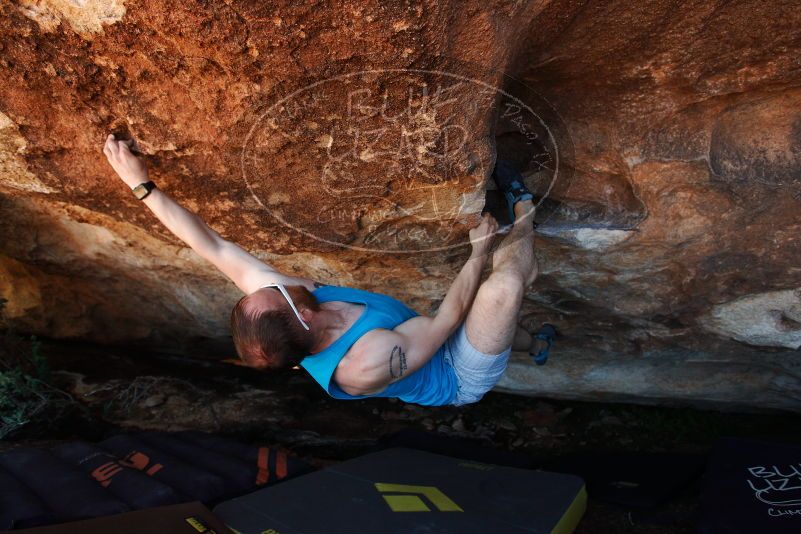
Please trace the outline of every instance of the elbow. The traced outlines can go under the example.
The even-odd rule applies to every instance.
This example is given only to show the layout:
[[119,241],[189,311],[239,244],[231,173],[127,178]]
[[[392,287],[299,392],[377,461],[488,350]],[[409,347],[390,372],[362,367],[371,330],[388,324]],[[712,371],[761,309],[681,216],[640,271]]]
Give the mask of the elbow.
[[441,340],[443,342],[460,326],[464,319],[464,315],[453,313],[438,313],[435,317],[432,326],[432,330],[429,335],[428,338],[432,340]]
[[438,328],[444,328],[449,330],[460,325],[467,313],[467,310],[465,306],[459,306],[457,307],[450,307],[438,310],[435,318]]

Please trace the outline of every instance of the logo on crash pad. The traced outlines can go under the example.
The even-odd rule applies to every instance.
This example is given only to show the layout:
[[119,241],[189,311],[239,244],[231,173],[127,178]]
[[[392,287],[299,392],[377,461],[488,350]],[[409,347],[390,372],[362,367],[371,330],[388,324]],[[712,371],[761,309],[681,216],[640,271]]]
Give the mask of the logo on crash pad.
[[440,512],[464,512],[459,506],[436,487],[385,483],[375,483],[376,489],[380,492],[390,508],[394,512],[428,512],[433,511],[420,496],[424,497]]

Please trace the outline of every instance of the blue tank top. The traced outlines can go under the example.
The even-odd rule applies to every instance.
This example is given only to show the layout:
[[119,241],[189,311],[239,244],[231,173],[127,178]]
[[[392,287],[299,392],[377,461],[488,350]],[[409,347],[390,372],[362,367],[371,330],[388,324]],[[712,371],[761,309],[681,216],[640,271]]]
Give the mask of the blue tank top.
[[353,396],[343,392],[332,378],[335,369],[352,345],[363,335],[369,331],[377,328],[392,329],[418,314],[399,301],[389,296],[351,288],[327,285],[314,289],[313,294],[319,302],[340,301],[364,304],[364,311],[351,327],[329,346],[320,352],[306,356],[301,362],[301,366],[334,398],[351,400],[372,397],[396,397],[406,402],[424,405],[440,405],[449,404],[455,398],[457,390],[457,380],[454,370],[444,359],[444,347],[441,347],[426,365],[404,378],[391,384],[383,391],[373,395]]

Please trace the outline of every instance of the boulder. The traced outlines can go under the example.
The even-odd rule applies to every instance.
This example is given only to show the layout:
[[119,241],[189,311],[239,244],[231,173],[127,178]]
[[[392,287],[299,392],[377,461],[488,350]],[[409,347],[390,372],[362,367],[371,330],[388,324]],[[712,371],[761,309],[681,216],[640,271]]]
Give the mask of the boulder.
[[801,91],[799,11],[789,2],[751,0],[682,5],[660,0],[641,5],[629,2],[425,0],[414,5],[380,2],[181,2],[169,0],[13,0],[0,4],[0,296],[6,299],[5,322],[20,330],[54,338],[130,344],[210,358],[233,356],[227,316],[240,295],[233,285],[167,231],[112,173],[99,148],[108,132],[135,137],[157,184],[217,231],[278,268],[322,281],[388,293],[425,313],[434,310],[467,254],[466,233],[493,195],[489,178],[496,156],[517,162],[538,196],[536,248],[542,274],[526,296],[521,323],[531,330],[547,320],[562,333],[548,366],[536,367],[523,355],[516,357],[498,389],[525,394],[579,399],[715,405],[719,407],[801,409],[799,283],[801,259]]

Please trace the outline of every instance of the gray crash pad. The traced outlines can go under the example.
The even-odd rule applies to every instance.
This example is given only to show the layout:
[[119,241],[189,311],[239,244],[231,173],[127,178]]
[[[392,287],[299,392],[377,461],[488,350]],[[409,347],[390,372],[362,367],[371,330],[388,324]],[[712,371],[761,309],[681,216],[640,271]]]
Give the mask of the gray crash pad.
[[586,509],[586,493],[583,481],[576,476],[478,463],[410,449],[396,448],[371,454],[219,504],[214,511],[231,529],[242,534],[260,534],[264,532],[279,532],[283,534],[304,534],[338,532],[373,534],[377,532],[407,534],[415,532],[464,534],[484,532],[525,533],[568,533],[574,530]]

